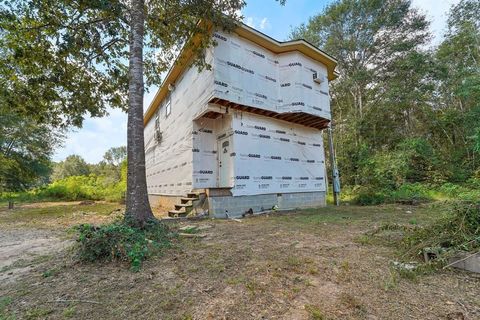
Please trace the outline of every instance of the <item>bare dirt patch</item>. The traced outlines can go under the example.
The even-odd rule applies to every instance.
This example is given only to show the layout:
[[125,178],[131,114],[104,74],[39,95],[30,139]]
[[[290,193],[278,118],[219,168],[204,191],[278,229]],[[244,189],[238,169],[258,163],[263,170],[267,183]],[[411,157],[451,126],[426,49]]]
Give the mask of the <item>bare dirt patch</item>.
[[437,210],[424,206],[412,210],[403,206],[381,207],[350,207],[309,210],[296,214],[264,216],[245,219],[241,222],[220,220],[192,222],[201,226],[210,226],[201,231],[207,237],[188,239],[179,238],[163,257],[149,260],[140,272],[132,273],[127,267],[113,264],[80,264],[61,255],[53,255],[51,261],[33,267],[15,282],[0,284],[0,296],[7,298],[2,311],[4,315],[18,318],[61,319],[68,317],[79,319],[121,319],[128,318],[151,319],[457,319],[476,319],[480,317],[480,278],[474,274],[452,270],[447,270],[413,278],[404,278],[391,267],[391,261],[398,258],[393,246],[359,241],[365,233],[384,222],[407,223],[413,219],[419,224],[433,220]]
[[29,229],[18,229],[14,230],[3,230],[0,236],[0,271],[0,282],[6,283],[14,281],[21,275],[29,272],[29,270],[43,261],[49,260],[49,256],[56,253],[64,250],[69,245],[70,241],[62,238],[62,234],[58,232],[52,231]]

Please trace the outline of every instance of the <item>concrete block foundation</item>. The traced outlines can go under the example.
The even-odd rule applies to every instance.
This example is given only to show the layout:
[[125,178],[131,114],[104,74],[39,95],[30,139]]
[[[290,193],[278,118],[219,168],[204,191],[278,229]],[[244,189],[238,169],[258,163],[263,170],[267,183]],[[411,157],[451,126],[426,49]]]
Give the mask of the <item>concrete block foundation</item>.
[[208,197],[209,214],[216,218],[223,218],[232,217],[239,217],[248,210],[252,209],[254,213],[264,211],[270,210],[275,206],[277,206],[278,210],[286,210],[317,207],[322,207],[326,205],[326,201],[325,192],[305,192],[303,193],[266,194],[257,195],[241,196],[234,197],[232,196],[212,196]]
[[[208,209],[209,215],[216,218],[222,218],[233,217],[240,217],[244,213],[252,209],[253,213],[271,210],[275,206],[280,210],[287,210],[320,207],[324,207],[326,204],[325,192],[310,192],[294,193],[272,194],[266,194],[242,196],[233,196],[226,192],[212,191],[211,188],[207,194],[207,200],[201,208]],[[179,203],[182,196],[160,195],[149,194],[149,200],[152,207],[167,212],[172,209]]]

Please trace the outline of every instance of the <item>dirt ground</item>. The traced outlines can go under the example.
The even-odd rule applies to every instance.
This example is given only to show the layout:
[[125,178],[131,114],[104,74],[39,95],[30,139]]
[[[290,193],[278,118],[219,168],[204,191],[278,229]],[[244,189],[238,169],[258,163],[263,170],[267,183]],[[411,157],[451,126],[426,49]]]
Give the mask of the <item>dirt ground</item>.
[[206,237],[199,239],[179,239],[163,256],[147,261],[140,272],[134,273],[122,264],[83,264],[77,262],[71,249],[73,235],[69,226],[84,222],[103,223],[121,216],[122,207],[106,203],[84,206],[77,204],[17,208],[14,212],[0,211],[0,319],[296,319],[480,319],[480,276],[451,268],[426,275],[402,274],[393,267],[393,262],[401,258],[395,244],[399,234],[385,232],[372,239],[365,234],[384,223],[420,225],[433,221],[443,211],[440,205],[359,207],[349,206],[300,211],[295,213],[266,215],[243,219],[239,222],[230,220],[206,220],[187,223],[203,226]]

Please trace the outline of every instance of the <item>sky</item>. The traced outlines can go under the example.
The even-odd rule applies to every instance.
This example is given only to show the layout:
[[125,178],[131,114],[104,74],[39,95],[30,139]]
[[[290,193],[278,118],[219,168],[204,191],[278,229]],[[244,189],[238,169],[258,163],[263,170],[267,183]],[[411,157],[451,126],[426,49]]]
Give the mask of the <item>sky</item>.
[[[57,149],[53,157],[53,161],[62,161],[69,155],[74,154],[81,155],[88,163],[96,163],[102,160],[104,154],[109,148],[126,145],[126,139],[127,119],[126,114],[118,109],[110,109],[108,116],[101,118],[86,118],[82,128],[69,131],[63,146]],[[247,0],[247,5],[242,11],[245,23],[280,41],[287,40],[292,28],[308,21],[309,17],[318,13],[333,0],[287,0],[285,6],[281,6],[274,0]],[[412,0],[412,5],[426,14],[431,23],[430,27],[434,37],[432,44],[437,44],[441,41],[446,25],[447,13],[452,4],[456,4],[460,0]],[[156,92],[157,88],[153,87],[144,96],[144,108],[147,108]]]

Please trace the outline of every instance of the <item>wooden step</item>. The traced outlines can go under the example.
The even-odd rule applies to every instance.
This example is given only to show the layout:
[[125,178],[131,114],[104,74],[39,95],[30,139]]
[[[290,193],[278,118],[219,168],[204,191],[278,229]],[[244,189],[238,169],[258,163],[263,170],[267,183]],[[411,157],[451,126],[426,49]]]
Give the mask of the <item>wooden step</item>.
[[188,215],[188,212],[180,210],[171,210],[168,212],[168,216],[170,217],[174,217],[178,216],[179,217],[183,217]]
[[194,201],[200,199],[197,197],[183,197],[182,196],[181,201]]
[[186,210],[184,211],[189,211],[191,210],[188,210],[192,208],[192,204],[175,204],[175,209],[177,210],[181,210],[179,209],[183,208]]
[[192,204],[184,203],[180,204],[175,204],[176,207],[184,207],[184,208],[188,207],[192,207]]

